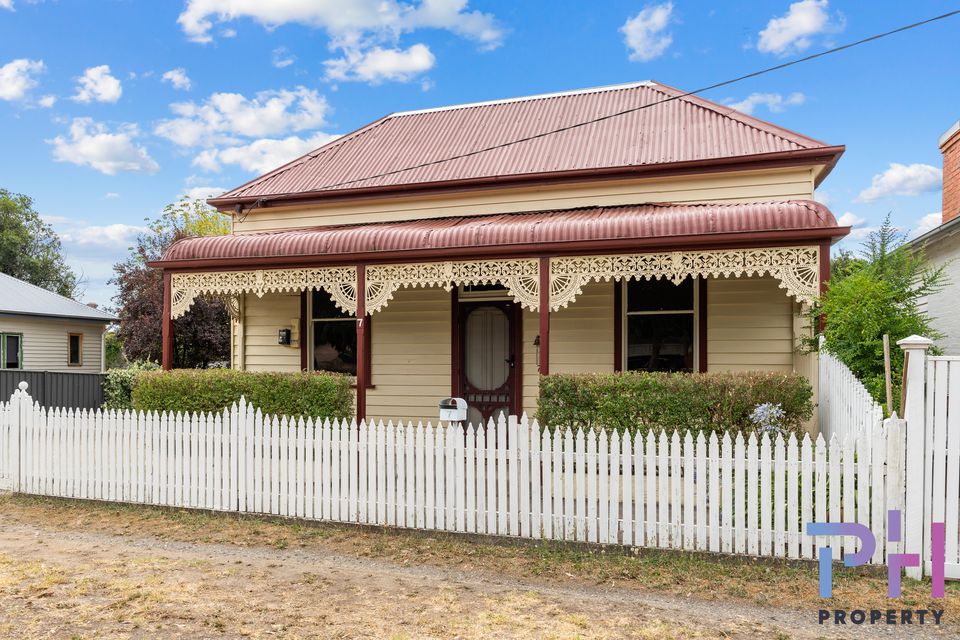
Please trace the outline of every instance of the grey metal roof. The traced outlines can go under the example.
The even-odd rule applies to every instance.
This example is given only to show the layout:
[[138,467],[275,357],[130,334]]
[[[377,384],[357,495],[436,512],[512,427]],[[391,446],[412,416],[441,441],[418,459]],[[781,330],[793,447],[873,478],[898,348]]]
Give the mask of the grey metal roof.
[[0,272],[0,314],[9,314],[71,318],[112,322],[118,320],[115,316],[102,310],[96,309]]

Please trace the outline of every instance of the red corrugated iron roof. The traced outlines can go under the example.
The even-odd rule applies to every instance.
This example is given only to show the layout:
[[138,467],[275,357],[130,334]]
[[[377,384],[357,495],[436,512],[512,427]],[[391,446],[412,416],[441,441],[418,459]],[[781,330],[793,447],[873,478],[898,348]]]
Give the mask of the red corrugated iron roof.
[[171,246],[157,266],[179,267],[194,261],[232,261],[253,264],[265,260],[311,258],[349,262],[377,259],[400,252],[428,255],[434,252],[455,252],[466,257],[485,249],[535,252],[567,242],[575,250],[593,244],[623,241],[640,244],[644,241],[654,239],[666,246],[673,240],[697,236],[697,243],[720,242],[745,234],[803,232],[809,237],[827,238],[845,234],[827,207],[812,201],[789,201],[729,204],[707,203],[679,204],[647,204],[433,219],[324,227],[320,228],[183,239]]
[[[681,91],[652,81],[572,92],[392,114],[328,144],[250,182],[209,201],[217,206],[311,194],[319,196],[410,186],[421,186],[516,177],[629,168],[823,150],[837,157],[843,150],[698,97],[690,96],[516,144],[508,143],[681,95]],[[436,161],[471,153],[454,161]]]

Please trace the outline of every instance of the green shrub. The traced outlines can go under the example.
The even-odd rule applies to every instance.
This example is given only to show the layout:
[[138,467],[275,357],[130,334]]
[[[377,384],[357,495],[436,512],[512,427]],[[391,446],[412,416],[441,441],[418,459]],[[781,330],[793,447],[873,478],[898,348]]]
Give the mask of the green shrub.
[[160,365],[150,361],[137,361],[124,368],[114,368],[107,371],[102,384],[104,396],[104,409],[133,409],[131,394],[136,378],[145,371],[160,370]]
[[721,432],[731,430],[749,431],[755,428],[749,416],[757,405],[764,403],[780,404],[785,413],[783,427],[798,434],[802,433],[802,423],[813,415],[812,389],[808,381],[800,375],[761,372],[739,373],[684,374],[632,372],[617,374],[558,374],[540,377],[538,420],[545,425],[637,431],[686,429]]
[[149,372],[139,375],[133,388],[132,401],[133,407],[138,410],[194,412],[218,412],[245,396],[248,402],[265,413],[309,417],[350,417],[353,413],[352,378],[345,375],[322,373],[286,373],[248,372],[225,369],[179,370],[161,372]]

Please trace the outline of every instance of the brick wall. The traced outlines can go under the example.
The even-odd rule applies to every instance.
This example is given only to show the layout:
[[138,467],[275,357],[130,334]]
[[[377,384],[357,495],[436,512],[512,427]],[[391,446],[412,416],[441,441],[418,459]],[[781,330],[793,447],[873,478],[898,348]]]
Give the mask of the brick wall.
[[960,128],[953,131],[946,139],[941,142],[941,150],[943,154],[943,186],[942,219],[943,223],[960,216]]

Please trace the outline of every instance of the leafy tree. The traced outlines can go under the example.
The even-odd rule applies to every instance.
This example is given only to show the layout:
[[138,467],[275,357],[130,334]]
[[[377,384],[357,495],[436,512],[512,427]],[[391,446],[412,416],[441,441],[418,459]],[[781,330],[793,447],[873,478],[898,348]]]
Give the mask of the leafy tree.
[[130,365],[123,352],[123,345],[117,334],[117,330],[111,330],[106,333],[104,338],[105,358],[105,365],[107,369],[125,368]]
[[[161,271],[150,267],[145,263],[161,258],[168,247],[181,238],[200,235],[222,235],[230,232],[230,220],[201,201],[182,200],[166,207],[159,219],[147,220],[149,231],[138,236],[128,258],[114,266],[114,278],[110,281],[120,290],[114,299],[119,309],[120,327],[116,335],[123,345],[124,354],[129,361],[147,360],[156,362],[162,358],[161,332],[163,304],[163,283]],[[174,321],[174,351],[173,366],[181,368],[207,367],[213,362],[229,360],[229,317],[223,303],[218,300],[197,299],[189,311]]]
[[[888,333],[892,344],[905,337],[916,334],[936,339],[942,336],[932,328],[929,317],[919,307],[919,300],[943,287],[947,283],[943,267],[932,268],[927,266],[922,251],[914,251],[906,245],[906,235],[893,228],[888,215],[880,229],[870,234],[859,257],[844,253],[835,262],[826,294],[813,311],[814,317],[822,315],[825,319],[825,347],[847,365],[881,405],[885,402],[883,351],[883,335]],[[903,351],[894,347],[891,351],[891,370],[895,406],[899,406],[899,391],[903,367]]]
[[0,269],[4,273],[67,297],[73,297],[77,283],[76,275],[65,263],[59,238],[50,225],[45,223],[33,207],[33,200],[28,196],[0,189]]

